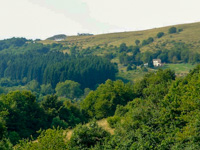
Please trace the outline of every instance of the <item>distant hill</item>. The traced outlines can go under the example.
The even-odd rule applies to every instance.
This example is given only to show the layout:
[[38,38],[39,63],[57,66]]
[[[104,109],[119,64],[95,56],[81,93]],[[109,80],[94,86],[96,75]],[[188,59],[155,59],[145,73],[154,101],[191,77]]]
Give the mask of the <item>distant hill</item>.
[[66,39],[68,37],[64,34],[58,34],[60,35],[55,35],[46,39],[47,40],[61,41]]
[[[164,48],[166,48],[170,46],[171,45],[167,43],[170,41],[174,41],[179,42],[179,41],[184,42],[188,44],[192,44],[191,49],[193,49],[196,51],[200,51],[200,22],[195,23],[175,25],[173,26],[177,28],[177,30],[181,31],[174,34],[169,34],[168,31],[172,26],[163,27],[140,31],[132,31],[128,32],[112,33],[104,34],[88,36],[68,36],[63,42],[62,40],[63,45],[64,43],[68,45],[75,45],[85,47],[99,46],[110,45],[119,46],[122,42],[126,43],[129,47],[129,45],[135,45],[135,40],[139,40],[141,45],[143,40],[145,40],[149,38],[149,37],[153,37],[154,38],[154,42],[152,42],[152,43],[142,47],[141,49],[142,51],[151,50],[151,51],[161,46]],[[160,32],[164,32],[164,36],[160,38],[157,38],[157,34]],[[48,44],[54,42],[46,40],[41,42]]]

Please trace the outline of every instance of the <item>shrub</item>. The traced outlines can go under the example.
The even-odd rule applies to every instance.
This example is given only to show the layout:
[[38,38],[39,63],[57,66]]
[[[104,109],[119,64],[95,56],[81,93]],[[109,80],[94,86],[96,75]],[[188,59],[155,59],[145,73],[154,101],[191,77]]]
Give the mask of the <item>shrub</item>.
[[147,40],[143,40],[142,42],[142,46],[148,45],[149,44]]
[[183,31],[182,27],[181,29],[178,29],[178,32],[182,32]]
[[146,67],[142,66],[141,69],[143,72],[148,72],[148,69]]
[[102,144],[105,139],[111,135],[106,131],[103,128],[99,127],[97,123],[93,121],[88,125],[78,125],[74,130],[71,138],[68,143],[68,149],[87,149],[92,147],[99,143],[100,144]]
[[127,66],[127,71],[132,70],[133,70],[130,64]]
[[177,28],[176,27],[173,27],[169,28],[168,32],[171,34],[176,33],[177,32]]
[[147,40],[148,44],[153,42],[154,41],[153,37],[149,37]]
[[162,38],[160,37],[164,36],[164,32],[160,32],[157,34],[157,38]]
[[56,118],[53,118],[51,125],[52,128],[56,128],[60,127],[64,129],[68,128],[68,123],[67,123],[63,120],[62,120],[58,117],[54,117]]
[[132,66],[132,70],[136,70],[137,69],[136,65],[133,64]]
[[66,136],[64,133],[65,133],[63,130],[58,128],[59,129],[50,129],[44,130],[42,131],[37,139],[37,142],[33,142],[29,140],[21,140],[20,143],[15,146],[16,149],[19,150],[36,150],[65,150],[66,148],[66,144],[65,140]]
[[135,40],[135,44],[138,46],[140,42],[140,40]]

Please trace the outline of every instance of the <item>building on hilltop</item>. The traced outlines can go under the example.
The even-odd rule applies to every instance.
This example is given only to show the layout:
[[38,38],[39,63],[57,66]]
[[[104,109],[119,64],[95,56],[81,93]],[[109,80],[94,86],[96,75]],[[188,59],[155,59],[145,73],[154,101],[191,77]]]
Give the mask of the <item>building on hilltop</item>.
[[162,66],[161,59],[153,59],[153,66],[156,67]]
[[79,33],[76,35],[81,36],[90,36],[94,34],[86,33]]

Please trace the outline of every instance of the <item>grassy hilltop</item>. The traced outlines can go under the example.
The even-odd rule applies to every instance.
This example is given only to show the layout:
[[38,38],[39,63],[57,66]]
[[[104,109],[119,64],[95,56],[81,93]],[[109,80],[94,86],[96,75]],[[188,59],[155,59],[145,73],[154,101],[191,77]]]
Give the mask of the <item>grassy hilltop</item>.
[[[181,29],[184,30],[178,33],[172,34],[168,34],[168,29],[173,26],[171,26],[163,27],[140,31],[132,31],[128,32],[112,33],[104,34],[88,36],[69,36],[63,41],[58,43],[61,43],[69,45],[76,45],[86,47],[91,47],[99,45],[99,46],[110,45],[119,46],[122,42],[126,43],[129,47],[129,45],[135,45],[135,40],[140,40],[140,42],[150,37],[154,37],[154,42],[148,45],[144,46],[141,50],[143,51],[156,49],[156,47],[165,43],[168,41],[173,41],[173,40],[177,42],[181,41],[186,43],[187,44],[192,44],[191,49],[193,49],[199,51],[200,49],[200,41],[199,37],[200,33],[200,22],[195,23],[175,25],[174,25],[177,29]],[[160,32],[164,32],[166,34],[161,38],[157,38],[156,35]],[[53,42],[55,41],[45,40],[41,42],[44,43],[48,44]],[[170,47],[170,44],[166,44],[165,47]]]

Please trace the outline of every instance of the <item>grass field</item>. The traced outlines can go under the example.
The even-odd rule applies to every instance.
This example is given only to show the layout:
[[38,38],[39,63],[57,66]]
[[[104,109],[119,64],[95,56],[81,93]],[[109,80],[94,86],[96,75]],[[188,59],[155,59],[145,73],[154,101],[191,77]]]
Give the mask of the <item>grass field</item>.
[[165,69],[167,69],[168,68],[175,71],[176,74],[182,74],[180,73],[185,74],[189,73],[189,71],[193,69],[196,65],[182,63],[180,64],[166,64],[162,67],[160,68]]
[[[157,45],[162,45],[163,42],[172,41],[179,41],[194,45],[190,48],[196,51],[200,51],[200,37],[199,39],[200,31],[200,22],[197,22],[197,23],[174,25],[177,29],[183,29],[183,31],[179,33],[171,34],[168,33],[168,29],[172,26],[163,27],[161,28],[157,28],[141,31],[132,31],[128,32],[112,33],[104,34],[89,36],[68,36],[65,41],[55,42],[57,43],[61,43],[64,45],[77,45],[83,47],[90,47],[99,45],[100,46],[111,45],[118,46],[122,43],[124,42],[128,45],[135,45],[135,40],[137,39],[141,41],[150,37],[154,37],[154,42],[148,45],[143,47],[141,50],[142,51],[150,50],[151,51],[155,50]],[[166,34],[161,38],[157,38],[156,36],[158,32],[163,32]],[[49,44],[54,42],[56,41],[44,40],[45,41],[40,41],[45,44]],[[170,47],[170,44],[166,44],[164,48],[166,48]]]
[[[125,83],[129,82],[133,82],[133,83],[137,81],[142,79],[144,75],[148,73],[149,72],[156,72],[156,71],[158,68],[152,69],[148,69],[148,72],[143,72],[139,67],[137,68],[139,69],[135,70],[126,71],[126,68],[128,67],[124,66],[120,66],[119,68],[119,72],[117,73],[116,78],[121,80],[125,82]],[[160,67],[162,69],[169,69],[174,70],[177,76],[184,76],[188,74],[190,70],[191,70],[197,65],[187,64],[182,63],[180,64],[164,64],[164,66]]]
[[124,71],[119,71],[116,76],[116,78],[125,82],[125,83],[129,82],[133,82],[133,83],[137,81],[142,79],[145,74],[149,72],[144,72],[139,69],[136,70]]

